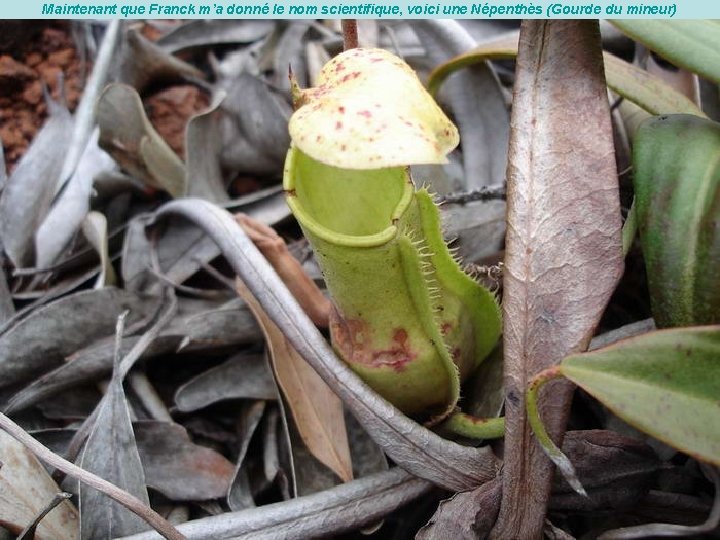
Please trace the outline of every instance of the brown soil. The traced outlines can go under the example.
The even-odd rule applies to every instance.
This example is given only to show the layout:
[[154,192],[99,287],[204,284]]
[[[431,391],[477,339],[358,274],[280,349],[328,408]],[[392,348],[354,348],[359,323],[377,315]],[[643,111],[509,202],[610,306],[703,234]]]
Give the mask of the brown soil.
[[77,58],[70,31],[70,24],[66,21],[51,21],[38,27],[38,23],[22,22],[27,33],[23,36],[23,27],[14,27],[10,37],[2,42],[0,58],[0,137],[4,149],[8,172],[12,171],[47,116],[47,109],[42,92],[43,83],[48,87],[54,99],[59,99],[60,95],[58,82],[60,74],[64,76],[64,92],[71,111],[76,106],[82,92],[84,71],[80,62]]
[[194,86],[190,85],[179,85],[167,88],[157,93],[145,100],[148,117],[157,131],[180,157],[184,159],[184,141],[186,124],[192,116],[207,109],[209,102],[207,95]]
[[[8,173],[12,171],[46,118],[47,110],[42,91],[42,84],[46,84],[55,100],[59,98],[58,75],[63,74],[65,94],[70,111],[74,110],[81,96],[84,82],[91,65],[83,66],[78,59],[69,21],[38,21],[0,22],[0,137],[2,141]],[[164,89],[144,100],[149,118],[159,133],[180,156],[184,157],[184,137],[186,124],[190,117],[206,109],[209,103],[209,97],[192,85],[181,85]],[[146,24],[151,37],[157,37],[158,32]]]

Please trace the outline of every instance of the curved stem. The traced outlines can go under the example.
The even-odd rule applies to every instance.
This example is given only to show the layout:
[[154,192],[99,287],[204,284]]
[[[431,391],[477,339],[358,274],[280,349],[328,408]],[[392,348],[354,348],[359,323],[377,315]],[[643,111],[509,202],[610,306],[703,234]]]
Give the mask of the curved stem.
[[540,372],[531,379],[526,394],[526,402],[527,418],[531,428],[545,453],[558,468],[572,488],[579,494],[587,497],[587,494],[579,480],[572,464],[550,437],[541,418],[538,403],[540,389],[549,381],[563,377],[560,366],[556,365]]
[[440,426],[441,429],[446,430],[454,434],[473,439],[492,439],[504,437],[505,421],[504,417],[488,418],[478,418],[463,412],[455,412],[444,422]]

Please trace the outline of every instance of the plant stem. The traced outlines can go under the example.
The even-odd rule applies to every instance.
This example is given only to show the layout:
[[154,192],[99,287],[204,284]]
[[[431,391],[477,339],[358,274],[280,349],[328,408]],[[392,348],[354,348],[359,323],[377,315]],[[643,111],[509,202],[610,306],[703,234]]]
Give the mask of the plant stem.
[[539,390],[549,381],[563,377],[560,365],[556,365],[540,372],[531,379],[526,394],[526,401],[527,419],[533,432],[545,453],[558,468],[572,488],[578,493],[587,497],[587,493],[578,479],[573,465],[552,440],[547,431],[540,415],[538,404]]
[[357,21],[356,19],[343,19],[341,22],[342,29],[344,42],[344,50],[348,50],[359,46],[358,38]]
[[503,417],[487,418],[478,418],[462,412],[456,412],[449,417],[446,421],[441,424],[441,428],[457,435],[478,440],[500,438],[504,436],[505,420]]

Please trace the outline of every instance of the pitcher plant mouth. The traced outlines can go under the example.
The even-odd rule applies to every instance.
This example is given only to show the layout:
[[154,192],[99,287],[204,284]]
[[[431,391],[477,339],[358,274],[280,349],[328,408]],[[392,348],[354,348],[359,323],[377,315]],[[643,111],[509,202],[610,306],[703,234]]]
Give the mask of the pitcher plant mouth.
[[[414,187],[408,167],[394,167],[373,170],[372,175],[363,170],[342,169],[318,162],[291,144],[286,158],[283,185],[288,205],[298,220],[322,240],[349,247],[371,247],[385,244],[397,235],[397,224],[410,205],[413,197]],[[383,193],[381,198],[376,193]]]

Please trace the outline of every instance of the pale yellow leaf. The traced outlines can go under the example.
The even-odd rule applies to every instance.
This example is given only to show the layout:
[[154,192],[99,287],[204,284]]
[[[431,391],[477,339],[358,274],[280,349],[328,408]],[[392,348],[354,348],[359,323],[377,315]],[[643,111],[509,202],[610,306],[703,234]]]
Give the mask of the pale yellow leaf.
[[460,142],[457,129],[427,92],[415,73],[403,60],[384,50],[355,48],[338,55],[323,67],[318,79],[319,85],[300,92],[299,107],[290,119],[289,128],[293,144],[306,154],[327,165],[349,169],[368,169],[447,162],[446,155]]
[[[62,491],[50,477],[45,469],[27,449],[4,431],[0,430],[0,518],[0,525],[15,534],[19,534],[52,500],[56,495]],[[35,540],[75,540],[79,538],[79,519],[77,511],[73,505],[66,500],[50,511],[37,526]]]

